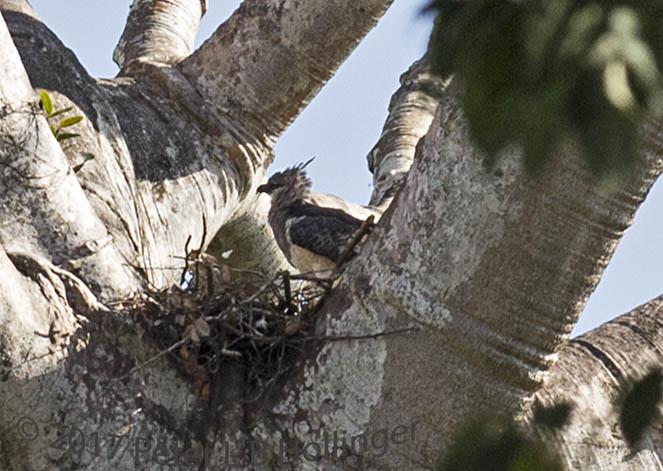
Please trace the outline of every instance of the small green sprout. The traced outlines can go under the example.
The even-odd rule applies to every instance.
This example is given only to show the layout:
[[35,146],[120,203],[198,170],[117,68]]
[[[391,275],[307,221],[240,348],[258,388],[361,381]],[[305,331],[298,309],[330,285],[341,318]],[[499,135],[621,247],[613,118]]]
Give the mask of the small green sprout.
[[68,107],[55,111],[51,97],[45,90],[42,90],[40,94],[40,107],[45,111],[47,120],[50,128],[54,136],[58,142],[80,136],[78,133],[64,132],[62,130],[76,124],[83,120],[83,116],[74,116],[62,119],[57,124],[53,124],[53,119],[72,110],[74,107]]

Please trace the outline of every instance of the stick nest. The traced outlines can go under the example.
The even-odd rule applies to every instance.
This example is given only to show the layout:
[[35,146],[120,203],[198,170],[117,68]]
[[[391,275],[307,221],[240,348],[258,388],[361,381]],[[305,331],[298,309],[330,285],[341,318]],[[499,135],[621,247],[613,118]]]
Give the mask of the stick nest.
[[119,309],[133,312],[136,320],[154,341],[160,350],[159,357],[166,354],[183,368],[184,372],[193,379],[194,393],[197,398],[206,399],[209,393],[210,377],[227,361],[242,361],[246,367],[248,383],[255,385],[255,391],[267,391],[289,367],[302,342],[311,338],[308,333],[312,318],[321,301],[331,288],[332,280],[314,273],[294,275],[284,272],[272,277],[256,272],[235,270],[222,264],[209,254],[199,253],[188,259],[179,284],[166,289],[152,291],[128,302]]

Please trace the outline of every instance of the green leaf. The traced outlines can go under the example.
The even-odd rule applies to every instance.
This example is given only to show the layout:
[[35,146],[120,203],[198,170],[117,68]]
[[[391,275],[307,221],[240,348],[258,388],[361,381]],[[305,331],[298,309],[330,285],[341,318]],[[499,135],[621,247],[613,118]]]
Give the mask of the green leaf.
[[73,173],[78,173],[87,162],[95,158],[96,157],[93,153],[82,152],[81,155],[82,156],[84,160],[79,164],[78,164],[71,169],[75,172]]
[[58,127],[59,129],[71,126],[83,120],[83,116],[73,116],[75,117],[70,117],[63,120],[59,123]]
[[49,125],[50,130],[51,130],[53,135],[56,137],[58,136],[58,131],[55,127],[54,125]]
[[44,110],[47,114],[49,116],[51,116],[53,112],[53,104],[50,95],[44,90],[42,90],[40,94],[41,100],[41,104]]
[[80,136],[80,134],[76,133],[59,133],[56,137],[56,140],[57,138],[58,142],[61,142],[65,140]]
[[50,115],[51,118],[53,118],[59,115],[63,114],[72,110],[74,108],[72,107],[66,107],[66,108],[59,110]]
[[530,175],[538,175],[557,150],[560,143],[570,138],[581,144],[583,156],[591,173],[602,181],[627,178],[639,159],[638,130],[644,116],[660,117],[663,113],[663,31],[660,27],[660,19],[663,15],[663,2],[575,2],[568,0],[507,1],[503,0],[430,0],[425,11],[436,11],[437,15],[428,50],[432,71],[445,78],[452,74],[461,91],[462,104],[472,139],[487,156],[487,163],[494,163],[503,149],[511,146],[522,150],[524,166]]
[[435,471],[529,471],[533,470],[542,471],[562,471],[564,468],[552,449],[547,449],[542,443],[527,436],[517,427],[513,421],[497,417],[476,417],[460,427],[455,433],[452,441],[444,455],[439,458]]

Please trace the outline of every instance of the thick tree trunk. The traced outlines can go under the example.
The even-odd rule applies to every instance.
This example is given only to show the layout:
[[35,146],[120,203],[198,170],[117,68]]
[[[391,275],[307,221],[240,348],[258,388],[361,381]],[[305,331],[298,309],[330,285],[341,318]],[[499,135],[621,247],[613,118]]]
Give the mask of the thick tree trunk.
[[[227,224],[226,240],[251,240],[255,243],[231,247],[237,266],[272,271],[288,266],[265,226],[264,213],[254,213],[258,200],[255,189],[263,180],[276,136],[319,89],[389,5],[388,0],[356,8],[352,2],[307,2],[297,6],[250,0],[209,40],[208,45],[189,58],[188,68],[172,66],[189,53],[201,9],[200,1],[135,2],[117,55],[123,70],[116,80],[94,80],[38,18],[26,1],[4,0],[0,5],[20,54],[20,60],[6,29],[0,30],[4,61],[2,70],[4,185],[3,221],[13,221],[1,230],[4,259],[4,289],[1,347],[3,363],[0,416],[5,427],[2,456],[7,469],[52,469],[56,462],[61,468],[132,469],[159,443],[172,444],[177,450],[164,450],[161,457],[179,456],[185,461],[200,463],[200,453],[206,448],[209,466],[218,466],[226,456],[214,453],[213,437],[232,439],[234,450],[243,452],[242,429],[243,374],[240,365],[229,365],[210,405],[194,401],[190,380],[180,376],[164,356],[128,374],[134,366],[158,353],[151,340],[124,314],[101,305],[136,292],[166,287],[180,278],[187,241],[195,248]],[[31,87],[48,89],[57,110],[72,106],[71,114],[87,118],[74,130],[82,135],[58,147],[37,105],[39,98]],[[55,440],[79,432],[95,440],[95,449],[72,453]],[[251,48],[244,43],[218,50],[232,36],[257,45],[253,70],[237,66]],[[277,108],[259,124],[250,105],[256,91],[266,92],[263,105]],[[244,82],[244,88],[231,90],[223,83],[198,83],[196,79],[212,75],[236,83]],[[298,99],[287,98],[293,70],[303,74],[297,85]],[[255,28],[256,12],[271,12],[269,28]],[[267,90],[249,82],[256,77],[268,77],[275,82]],[[352,26],[333,30],[334,21],[351,17]],[[186,443],[198,456],[177,454]],[[326,31],[309,37],[305,31]],[[281,30],[283,43],[274,40]]]
[[[613,192],[600,191],[569,144],[536,181],[522,173],[517,154],[505,154],[494,170],[485,167],[482,156],[469,144],[466,127],[451,85],[423,142],[418,146],[414,164],[401,191],[355,263],[325,305],[317,333],[328,337],[374,334],[415,327],[416,331],[366,340],[322,343],[307,353],[289,387],[272,407],[281,413],[275,425],[305,443],[323,432],[340,431],[349,436],[406,426],[417,437],[398,446],[368,448],[363,458],[369,469],[417,469],[424,464],[432,465],[439,451],[448,446],[454,427],[476,414],[495,411],[516,414],[529,403],[545,377],[625,229],[661,169],[660,136],[653,122],[643,131],[645,158],[635,175]],[[318,469],[343,469],[330,462]],[[296,390],[302,382],[308,386],[305,394]]]
[[[127,296],[170,286],[180,280],[185,250],[207,244],[221,228],[214,245],[217,255],[232,250],[229,263],[235,267],[273,273],[287,266],[265,222],[266,204],[254,192],[272,158],[273,143],[389,6],[390,2],[247,0],[201,49],[191,53],[192,38],[206,3],[197,0],[135,1],[118,51],[122,72],[115,80],[94,80],[22,0],[0,0],[13,42],[3,21],[0,25],[0,100],[2,104],[1,176],[0,285],[0,461],[3,469],[222,469],[231,462],[253,469],[425,469],[447,445],[455,426],[485,409],[522,414],[536,392],[547,403],[590,384],[598,394],[611,391],[615,371],[659,348],[655,320],[638,316],[565,346],[571,327],[640,202],[661,170],[660,133],[652,122],[642,132],[646,156],[635,174],[612,193],[594,186],[569,143],[537,181],[523,175],[516,153],[507,153],[494,169],[486,169],[481,155],[470,144],[453,83],[429,76],[424,59],[406,73],[392,103],[382,137],[368,158],[377,180],[373,202],[389,209],[315,316],[311,340],[302,343],[294,367],[265,390],[248,380],[246,365],[231,354],[211,379],[205,396],[170,360],[187,336],[165,352],[157,348],[156,320],[127,308]],[[50,132],[32,87],[48,89],[58,110],[72,105],[71,114],[86,117],[75,130],[82,136],[59,145]],[[613,437],[610,450],[582,444],[565,454],[573,466],[613,463],[627,454],[624,443]],[[641,470],[660,455],[657,445],[628,464]],[[569,382],[583,366],[597,371],[599,381]],[[616,328],[639,338],[631,350],[620,348]],[[579,420],[560,439],[571,449],[583,426]],[[614,417],[603,417],[603,431],[614,425]],[[198,320],[188,311],[184,324]],[[592,406],[579,401],[578,411]]]

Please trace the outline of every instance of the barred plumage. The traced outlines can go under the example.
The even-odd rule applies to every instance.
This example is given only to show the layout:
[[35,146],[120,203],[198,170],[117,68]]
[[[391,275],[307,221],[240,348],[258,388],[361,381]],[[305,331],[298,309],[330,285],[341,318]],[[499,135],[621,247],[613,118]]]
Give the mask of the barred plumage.
[[268,218],[278,244],[290,262],[301,272],[305,272],[331,269],[335,267],[344,248],[351,243],[354,235],[368,217],[373,216],[377,220],[380,214],[377,210],[347,202],[336,196],[310,192],[311,182],[304,170],[307,162],[274,174],[267,183],[259,187],[257,191],[271,194],[272,200]]

